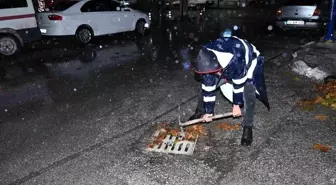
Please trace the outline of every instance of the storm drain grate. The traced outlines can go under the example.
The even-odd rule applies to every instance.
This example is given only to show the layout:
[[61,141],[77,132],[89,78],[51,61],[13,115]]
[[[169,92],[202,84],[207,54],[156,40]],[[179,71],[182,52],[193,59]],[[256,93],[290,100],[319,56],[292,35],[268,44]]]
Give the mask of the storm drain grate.
[[[152,152],[168,153],[173,154],[192,155],[194,151],[198,137],[198,135],[195,141],[182,140],[178,140],[178,137],[171,135],[168,134],[163,140],[161,143],[162,144],[155,144],[151,146],[148,146],[146,150]],[[152,140],[160,134],[160,131],[156,131],[153,136]]]

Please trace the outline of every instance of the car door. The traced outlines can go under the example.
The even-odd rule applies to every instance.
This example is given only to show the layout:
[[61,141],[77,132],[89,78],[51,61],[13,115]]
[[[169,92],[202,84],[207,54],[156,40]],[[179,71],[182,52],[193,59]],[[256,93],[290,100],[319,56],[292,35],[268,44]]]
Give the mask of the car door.
[[125,31],[133,31],[135,27],[136,15],[136,13],[132,11],[129,7],[122,5],[121,7],[121,11],[123,18],[123,26],[125,29]]
[[104,0],[91,0],[93,1],[89,1],[82,6],[81,10],[82,14],[82,18],[81,19],[85,20],[85,22],[93,28],[95,36],[96,35],[103,35],[120,32],[119,31],[118,27],[112,26],[112,22],[117,22],[117,17],[113,16],[113,12],[110,6],[109,5],[108,1]]
[[113,14],[118,19],[118,23],[115,23],[115,26],[118,26],[120,30],[120,32],[123,32],[130,31],[134,29],[134,24],[133,26],[134,18],[135,14],[131,12],[131,9],[130,9],[124,5],[119,2],[112,0],[110,2],[111,9],[114,10],[115,10]]

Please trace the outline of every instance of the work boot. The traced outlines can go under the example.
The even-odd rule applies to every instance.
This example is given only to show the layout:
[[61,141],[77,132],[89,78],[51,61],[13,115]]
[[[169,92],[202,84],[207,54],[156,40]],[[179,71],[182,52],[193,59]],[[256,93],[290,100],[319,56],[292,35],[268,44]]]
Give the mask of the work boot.
[[243,128],[243,133],[241,141],[241,145],[243,146],[247,146],[251,145],[251,144],[253,140],[253,135],[252,128],[251,126],[247,126]]
[[201,117],[205,114],[201,112],[195,112],[188,120],[188,121],[196,119],[203,118]]

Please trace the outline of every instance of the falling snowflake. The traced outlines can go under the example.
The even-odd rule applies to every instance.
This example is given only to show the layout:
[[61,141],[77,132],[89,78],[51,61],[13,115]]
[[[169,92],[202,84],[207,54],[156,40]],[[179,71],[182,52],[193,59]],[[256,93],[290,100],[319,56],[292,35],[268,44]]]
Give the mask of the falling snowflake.
[[168,98],[171,98],[171,94],[168,94]]
[[102,45],[98,46],[101,48],[102,48]]
[[174,62],[177,64],[180,62],[177,60]]
[[8,112],[7,108],[6,110],[5,108],[5,112]]
[[196,36],[194,39],[195,42],[198,42],[199,40]]
[[238,26],[235,25],[233,28],[234,30],[238,30]]
[[152,79],[148,80],[151,82],[149,83],[153,83],[153,80]]
[[236,48],[240,48],[241,45],[238,43],[236,44]]
[[292,54],[292,57],[295,58],[297,57],[297,52],[296,52]]
[[74,87],[74,91],[77,91],[76,87],[75,89]]
[[271,26],[270,24],[267,29],[271,31],[273,28],[272,24]]
[[244,3],[242,3],[242,7],[246,7],[246,4]]
[[24,118],[21,119],[24,120]]

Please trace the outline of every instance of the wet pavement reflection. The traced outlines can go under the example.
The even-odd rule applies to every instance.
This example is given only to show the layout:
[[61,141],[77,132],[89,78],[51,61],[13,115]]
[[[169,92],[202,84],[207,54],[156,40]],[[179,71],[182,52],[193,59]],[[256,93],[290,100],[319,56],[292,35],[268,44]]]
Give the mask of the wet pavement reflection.
[[[158,69],[173,70],[190,70],[190,62],[195,56],[201,45],[211,40],[216,39],[222,30],[227,27],[233,28],[236,35],[251,41],[262,51],[271,50],[279,46],[286,47],[286,43],[300,43],[313,37],[301,38],[297,35],[279,35],[270,23],[247,20],[229,20],[222,13],[214,18],[208,17],[203,20],[190,20],[186,22],[171,22],[160,27],[154,27],[146,36],[138,36],[132,33],[119,34],[95,38],[91,44],[84,46],[77,45],[72,38],[45,38],[40,42],[34,44],[17,57],[11,58],[3,58],[0,63],[0,103],[0,116],[9,114],[9,109],[19,106],[21,111],[26,110],[23,104],[30,102],[40,102],[49,106],[55,102],[71,100],[75,94],[79,99],[78,92],[90,94],[90,88],[97,84],[103,77],[107,81],[115,81],[113,74],[123,75],[127,78],[131,78],[133,71],[154,71]],[[16,115],[10,110],[11,115]],[[105,78],[103,74],[109,74]],[[292,40],[286,41],[288,37]]]

